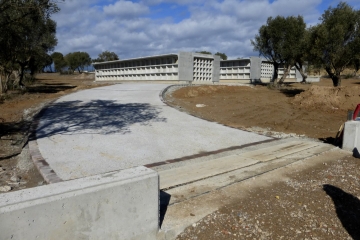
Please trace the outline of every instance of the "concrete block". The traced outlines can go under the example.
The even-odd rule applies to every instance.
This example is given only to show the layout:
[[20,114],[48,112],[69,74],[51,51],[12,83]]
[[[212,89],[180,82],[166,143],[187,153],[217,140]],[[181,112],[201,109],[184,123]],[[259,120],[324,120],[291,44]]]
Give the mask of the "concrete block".
[[42,239],[46,240],[57,239],[156,239],[158,231],[158,176],[156,172],[142,166],[135,168],[89,177],[8,193],[0,195],[0,239]]
[[216,55],[213,55],[214,59],[213,65],[213,69],[212,76],[213,82],[219,82],[220,78],[220,56]]
[[357,153],[358,153],[360,149],[360,121],[349,121],[345,123],[344,133],[342,149],[347,150],[354,152],[355,156],[357,151]]
[[261,77],[261,66],[262,60],[258,57],[251,57],[250,60],[250,76],[251,82],[255,83],[260,81]]
[[193,58],[193,54],[188,52],[179,52],[178,59],[178,65],[179,73],[178,71],[179,80],[182,81],[193,81],[193,65],[194,63]]

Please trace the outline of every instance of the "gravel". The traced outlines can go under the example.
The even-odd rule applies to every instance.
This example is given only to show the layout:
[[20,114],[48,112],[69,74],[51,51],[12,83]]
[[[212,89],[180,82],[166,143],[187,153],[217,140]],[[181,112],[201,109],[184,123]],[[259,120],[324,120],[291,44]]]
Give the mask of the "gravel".
[[348,157],[331,162],[320,164],[313,168],[296,172],[282,182],[272,184],[268,187],[260,187],[256,189],[249,189],[248,196],[222,208],[188,228],[178,236],[178,240],[189,239],[360,239],[360,185],[359,181],[360,175],[360,160],[352,157]]

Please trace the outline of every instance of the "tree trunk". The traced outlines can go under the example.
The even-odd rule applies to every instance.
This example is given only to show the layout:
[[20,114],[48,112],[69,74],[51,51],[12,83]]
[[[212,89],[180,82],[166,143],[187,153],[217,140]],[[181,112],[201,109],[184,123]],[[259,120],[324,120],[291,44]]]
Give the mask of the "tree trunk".
[[276,83],[276,81],[278,78],[278,72],[279,64],[276,62],[273,63],[274,69],[273,75],[271,81],[272,83]]
[[303,65],[300,63],[295,63],[295,66],[297,70],[298,70],[302,77],[302,82],[300,83],[306,83],[307,76],[304,71],[303,69]]
[[1,73],[0,74],[0,94],[1,94],[5,93],[3,91],[3,77]]
[[336,75],[333,75],[332,79],[333,83],[333,86],[336,87],[340,87],[341,85],[341,80],[340,76]]
[[22,66],[21,69],[19,76],[19,86],[22,88],[24,86],[22,82],[23,82],[24,74],[24,69]]
[[341,81],[340,74],[339,72],[335,73],[333,73],[330,67],[325,67],[325,69],[329,75],[333,82],[333,86],[336,87],[340,87],[341,85]]
[[283,83],[288,75],[290,71],[291,67],[290,63],[284,70],[284,74],[283,75],[278,82],[279,85],[283,84]]

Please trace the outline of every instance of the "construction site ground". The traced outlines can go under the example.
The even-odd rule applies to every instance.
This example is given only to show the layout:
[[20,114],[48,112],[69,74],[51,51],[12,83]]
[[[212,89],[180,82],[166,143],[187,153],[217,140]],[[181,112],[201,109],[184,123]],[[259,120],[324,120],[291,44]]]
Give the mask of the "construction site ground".
[[[244,181],[237,197],[226,200],[220,209],[193,224],[177,237],[180,239],[326,239],[330,238],[343,239],[360,239],[360,231],[357,227],[360,223],[359,179],[360,175],[359,168],[360,162],[349,153],[313,161],[283,169],[281,173],[272,175],[271,179],[264,176]],[[330,79],[323,78],[320,83],[305,84],[293,83],[278,89],[271,89],[264,85],[248,86],[224,86],[220,85],[202,86],[192,86],[179,89],[169,94],[166,100],[169,104],[180,110],[210,121],[214,121],[228,126],[279,138],[294,137],[332,143],[340,126],[346,119],[348,109],[352,111],[360,101],[360,79],[343,79],[343,88],[332,88]],[[14,191],[43,184],[43,180],[34,168],[28,155],[26,144],[32,117],[47,103],[63,95],[79,90],[101,86],[105,84],[94,83],[91,75],[61,76],[57,74],[40,74],[36,82],[20,93],[14,92],[1,96],[0,109],[0,190]],[[188,218],[196,217],[196,210],[190,212],[184,211]]]

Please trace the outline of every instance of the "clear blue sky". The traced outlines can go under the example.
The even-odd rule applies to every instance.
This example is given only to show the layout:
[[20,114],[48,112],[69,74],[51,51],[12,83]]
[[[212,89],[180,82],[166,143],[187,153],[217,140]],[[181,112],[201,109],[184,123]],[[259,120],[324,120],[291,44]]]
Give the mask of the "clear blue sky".
[[[196,0],[139,0],[135,1],[115,0],[67,0],[59,4],[61,11],[52,17],[57,23],[57,31],[58,45],[55,50],[65,54],[75,51],[86,51],[94,58],[103,51],[107,50],[117,53],[121,59],[170,53],[176,53],[180,51],[199,51],[204,50],[212,52],[225,52],[230,58],[245,57],[257,55],[252,49],[250,42],[269,16],[277,16],[302,15],[309,26],[317,24],[320,16],[329,6],[335,7],[341,1],[335,0]],[[348,0],[347,3],[356,9],[360,9],[360,0]]]

